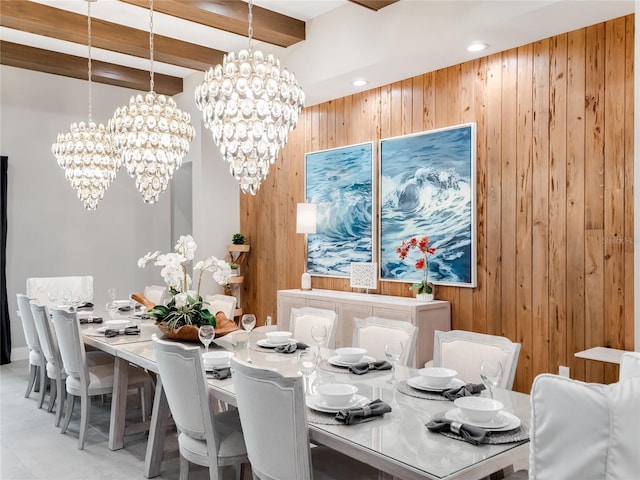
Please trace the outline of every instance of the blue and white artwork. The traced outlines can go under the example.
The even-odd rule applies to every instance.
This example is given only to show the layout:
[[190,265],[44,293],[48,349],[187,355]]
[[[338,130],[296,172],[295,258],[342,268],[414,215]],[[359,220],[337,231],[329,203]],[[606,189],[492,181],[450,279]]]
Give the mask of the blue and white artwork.
[[420,282],[424,271],[416,270],[417,252],[413,252],[402,262],[396,250],[404,240],[429,236],[429,246],[437,248],[435,254],[428,256],[428,280],[436,284],[474,287],[476,283],[475,238],[475,179],[476,127],[475,122],[426,132],[381,140],[380,151],[381,198],[380,203],[381,279]]
[[317,233],[308,235],[308,264],[307,271],[313,275],[349,277],[352,262],[374,262],[374,231],[373,227],[374,211],[373,142],[308,153],[305,157],[305,193],[307,202],[317,204]]

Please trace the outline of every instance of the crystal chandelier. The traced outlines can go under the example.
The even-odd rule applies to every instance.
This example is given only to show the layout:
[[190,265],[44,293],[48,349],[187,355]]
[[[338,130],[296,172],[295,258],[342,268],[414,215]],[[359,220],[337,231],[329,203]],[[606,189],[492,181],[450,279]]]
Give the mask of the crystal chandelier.
[[256,194],[262,182],[268,174],[270,165],[275,162],[280,148],[286,144],[289,132],[296,127],[299,113],[304,105],[304,94],[294,75],[280,67],[280,61],[271,54],[265,56],[260,50],[252,50],[252,0],[248,0],[249,48],[229,53],[224,57],[223,64],[210,68],[205,74],[204,81],[195,89],[195,101],[198,108],[203,114],[205,126],[212,131],[214,141],[219,148],[223,157],[230,165],[230,172],[239,182],[243,193]]
[[105,191],[114,179],[117,171],[120,167],[121,161],[114,149],[111,136],[102,124],[96,125],[92,120],[92,74],[91,51],[91,3],[96,0],[87,0],[88,8],[88,84],[89,88],[88,109],[88,122],[72,123],[69,132],[58,134],[56,142],[52,146],[52,153],[56,158],[59,166],[64,169],[66,178],[77,192],[78,197],[83,203],[86,210],[95,210]]
[[129,104],[116,109],[113,117],[108,124],[108,130],[112,133],[115,147],[120,150],[123,162],[129,175],[136,180],[136,187],[142,195],[145,203],[153,204],[158,200],[159,194],[165,191],[172,175],[182,164],[183,159],[189,150],[189,145],[196,133],[190,121],[190,114],[179,109],[173,99],[164,95],[158,95],[154,91],[153,48],[153,0],[150,0],[150,91],[144,95],[140,94],[131,97]]

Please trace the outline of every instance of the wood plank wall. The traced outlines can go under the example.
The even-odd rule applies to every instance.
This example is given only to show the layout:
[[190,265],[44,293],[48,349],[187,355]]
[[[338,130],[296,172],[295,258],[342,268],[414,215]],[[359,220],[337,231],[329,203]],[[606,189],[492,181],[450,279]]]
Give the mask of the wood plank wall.
[[[633,76],[634,16],[631,15],[304,109],[298,126],[256,197],[241,197],[241,231],[249,237],[252,248],[245,274],[243,299],[245,311],[254,311],[262,324],[267,315],[277,316],[276,290],[299,287],[304,265],[304,237],[295,233],[295,203],[304,201],[304,153],[469,122],[477,122],[477,288],[437,287],[436,298],[451,301],[453,328],[506,336],[523,344],[514,389],[528,392],[534,376],[542,372],[558,372],[558,365],[568,365],[574,378],[598,382],[616,381],[617,367],[575,359],[574,352],[601,345],[625,349],[633,349]],[[350,290],[348,279],[313,277],[314,288]],[[408,284],[381,281],[377,293],[409,297]]]

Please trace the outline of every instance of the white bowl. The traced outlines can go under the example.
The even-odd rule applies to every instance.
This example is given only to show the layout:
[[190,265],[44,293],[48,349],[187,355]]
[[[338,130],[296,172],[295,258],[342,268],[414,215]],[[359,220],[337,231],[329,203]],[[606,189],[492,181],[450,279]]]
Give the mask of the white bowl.
[[429,367],[417,370],[419,374],[427,386],[437,388],[446,386],[454,379],[457,374],[457,371],[451,369],[440,367]]
[[317,393],[320,399],[326,403],[329,406],[339,407],[347,405],[354,395],[359,390],[355,386],[347,384],[322,384],[317,387]]
[[129,320],[108,320],[104,322],[104,326],[108,329],[120,329],[125,327],[130,324]]
[[455,406],[460,409],[464,417],[471,421],[481,423],[486,423],[491,422],[504,407],[502,403],[496,400],[484,397],[476,397],[471,396],[467,397],[462,397],[455,400],[454,401]]
[[363,356],[367,353],[366,349],[354,347],[343,347],[335,350],[336,354],[337,354],[340,361],[350,363],[355,363],[361,360]]
[[227,366],[230,360],[234,355],[232,352],[226,351],[214,351],[210,352],[204,353],[202,355],[204,366],[216,367]]
[[293,333],[286,331],[270,331],[265,333],[267,338],[272,345],[282,345],[288,343]]

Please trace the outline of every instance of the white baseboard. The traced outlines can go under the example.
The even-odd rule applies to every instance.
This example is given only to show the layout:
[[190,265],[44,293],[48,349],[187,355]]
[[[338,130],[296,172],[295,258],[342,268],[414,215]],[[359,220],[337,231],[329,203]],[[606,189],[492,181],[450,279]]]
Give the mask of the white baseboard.
[[20,360],[24,360],[29,358],[29,350],[28,346],[23,347],[13,348],[11,351],[11,360],[14,361]]

